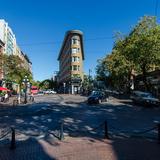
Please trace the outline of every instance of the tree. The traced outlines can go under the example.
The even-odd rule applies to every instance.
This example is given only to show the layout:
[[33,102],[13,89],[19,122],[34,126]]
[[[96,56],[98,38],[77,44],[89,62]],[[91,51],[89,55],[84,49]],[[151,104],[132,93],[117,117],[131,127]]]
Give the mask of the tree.
[[142,73],[143,77],[143,81],[147,90],[149,91],[150,90],[150,86],[148,80],[147,82],[146,76],[147,72],[152,70],[156,67],[160,67],[160,25],[157,24],[156,19],[155,17],[145,16],[140,21],[134,28],[130,33],[128,37],[124,40],[125,47],[124,48],[123,54],[127,59],[135,65],[133,66],[137,66],[136,71],[137,69],[138,73]]
[[105,58],[101,60],[97,67],[97,77],[103,79],[106,75],[108,72],[108,76],[111,82],[112,86],[121,88],[120,87],[124,84],[129,84],[130,79],[132,71],[134,70],[138,74],[142,74],[143,76],[143,81],[147,90],[150,90],[149,84],[146,78],[146,76],[147,72],[152,70],[156,68],[160,68],[160,25],[157,24],[156,19],[155,17],[146,16],[145,15],[131,31],[129,34],[124,36],[120,34],[119,33],[117,37],[111,54],[106,56]]
[[53,80],[53,78],[49,79],[46,79],[41,82],[40,81],[39,87],[42,89],[53,89],[57,90],[57,85],[58,85],[56,81]]
[[[113,54],[108,55],[102,60],[101,60],[99,65],[97,67],[97,75],[98,80],[102,80],[109,84],[107,84],[105,85],[110,86],[111,86],[119,90],[121,90],[125,88],[129,87],[130,71],[131,66],[130,65],[129,61],[127,61],[127,59],[117,51],[114,50],[112,53]],[[98,78],[101,77],[103,78]]]
[[92,77],[88,75],[84,75],[84,79],[82,83],[82,85],[83,93],[89,95],[87,94],[91,94],[90,93],[93,89],[93,78]]
[[32,74],[33,73],[29,73],[31,72],[27,70],[22,66],[23,62],[18,56],[12,55],[4,55],[3,58],[3,68],[5,75],[5,79],[10,82],[10,83],[14,81],[19,84],[20,84],[20,88],[22,84],[22,82],[24,77],[26,76],[31,80],[33,79]]

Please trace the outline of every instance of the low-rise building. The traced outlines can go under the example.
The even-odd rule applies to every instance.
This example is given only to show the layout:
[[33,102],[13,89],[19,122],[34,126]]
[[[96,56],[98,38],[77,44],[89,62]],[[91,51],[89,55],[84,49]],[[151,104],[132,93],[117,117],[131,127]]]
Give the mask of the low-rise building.
[[20,65],[27,70],[31,73],[32,73],[32,63],[29,59],[28,56],[21,51],[21,54],[19,55],[20,59],[24,62]]
[[[156,96],[160,98],[160,70],[156,70],[154,71],[148,72],[146,75],[147,83],[149,84],[151,92]],[[143,76],[141,75],[137,75],[135,78],[134,82],[135,84],[135,90],[137,90],[146,91],[146,90],[143,80]]]

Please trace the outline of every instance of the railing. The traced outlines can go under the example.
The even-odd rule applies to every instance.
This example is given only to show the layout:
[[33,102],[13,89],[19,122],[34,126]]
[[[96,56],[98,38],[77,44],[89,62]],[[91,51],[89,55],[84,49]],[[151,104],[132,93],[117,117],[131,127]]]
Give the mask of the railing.
[[[19,104],[24,104],[24,101],[22,101],[22,96],[20,100],[17,99],[19,98],[15,98],[13,101],[13,107],[18,105]],[[33,96],[29,96],[27,100],[27,102],[32,103],[34,102],[34,97]],[[23,98],[24,98],[24,97],[23,96]]]
[[[145,129],[140,131],[136,131],[136,132],[124,130],[123,131],[118,128],[117,128],[113,126],[105,120],[106,121],[104,121],[96,127],[91,129],[92,130],[81,130],[83,129],[72,130],[68,128],[67,129],[73,132],[76,132],[80,134],[83,133],[92,133],[90,132],[100,130],[102,134],[103,132],[104,138],[108,139],[113,136],[122,136],[121,132],[122,134],[123,132],[123,137],[125,133],[128,136],[124,136],[128,138],[129,137],[139,137],[141,135],[142,138],[142,134],[144,138],[151,138],[153,137],[148,137],[143,135],[152,131],[157,131],[157,137],[153,138],[156,139],[157,139],[158,143],[160,143],[160,123],[159,123],[156,125],[150,128]],[[111,132],[111,130],[114,130],[114,132]],[[62,130],[63,132],[63,129]]]
[[[121,134],[114,133],[109,131],[109,128],[115,130],[115,129],[119,131],[119,129],[114,127],[111,125],[105,120],[106,121],[104,121],[96,127],[91,129],[92,130],[74,130],[74,132],[83,133],[81,132],[90,133],[93,131],[96,131],[101,129],[101,131],[104,135],[105,140],[106,139],[109,139],[111,136],[116,135],[120,135],[121,137]],[[151,128],[136,132],[123,131],[123,133],[125,133],[131,135],[128,137],[131,137],[137,135],[142,135],[146,133],[150,132],[154,130],[157,130],[158,134],[157,133],[157,138],[156,138],[159,144],[160,144],[160,124],[159,122],[156,126],[152,127]],[[10,150],[11,148],[12,150],[16,148],[16,141],[15,134],[16,136],[15,130],[12,126],[11,128],[4,130],[3,131],[0,136],[0,140],[4,139],[7,135],[11,134]],[[54,132],[51,132],[47,130],[41,130],[46,133],[51,134],[58,139],[62,141],[64,138],[64,123],[63,121],[55,127],[52,131],[58,130],[59,132],[57,136]],[[20,131],[16,131],[22,134],[26,134]],[[122,132],[121,130],[120,132]]]

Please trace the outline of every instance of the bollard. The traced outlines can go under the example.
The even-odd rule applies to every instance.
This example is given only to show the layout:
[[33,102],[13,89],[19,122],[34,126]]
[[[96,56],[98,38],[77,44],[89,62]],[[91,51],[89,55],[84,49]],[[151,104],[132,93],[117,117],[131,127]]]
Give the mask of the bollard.
[[157,124],[158,132],[158,142],[160,145],[160,123]]
[[63,140],[64,138],[63,129],[63,125],[64,125],[62,121],[61,125],[60,134],[60,140]]
[[108,125],[106,120],[104,125],[105,133],[105,137],[103,138],[109,139],[108,132]]
[[18,102],[19,101],[15,99],[14,101],[13,99],[13,107],[16,106],[17,106]]
[[15,100],[13,100],[13,108],[15,105]]
[[13,128],[11,128],[12,133],[11,140],[11,144],[10,149],[13,150],[16,148],[15,137],[15,129]]

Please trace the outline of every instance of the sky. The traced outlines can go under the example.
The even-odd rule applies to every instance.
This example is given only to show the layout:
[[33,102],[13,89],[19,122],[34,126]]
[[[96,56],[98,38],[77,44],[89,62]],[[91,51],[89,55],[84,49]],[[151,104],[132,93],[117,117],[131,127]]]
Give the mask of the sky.
[[89,69],[92,70],[91,75],[95,76],[95,68],[97,64],[97,60],[102,58],[111,52],[115,40],[113,37],[116,32],[122,32],[123,34],[127,34],[139,20],[139,19],[145,15],[157,15],[158,19],[160,18],[160,1],[158,4],[156,10],[156,1],[160,0],[76,0],[8,0],[0,0],[0,19],[5,19],[9,24],[16,36],[17,42],[23,52],[27,54],[32,62],[32,67],[34,79],[42,81],[42,80],[53,77],[55,73],[59,70],[59,64],[57,59],[64,37],[66,31],[74,29],[77,29],[82,31],[84,35],[84,52],[85,56],[84,67],[84,72],[88,75]]

